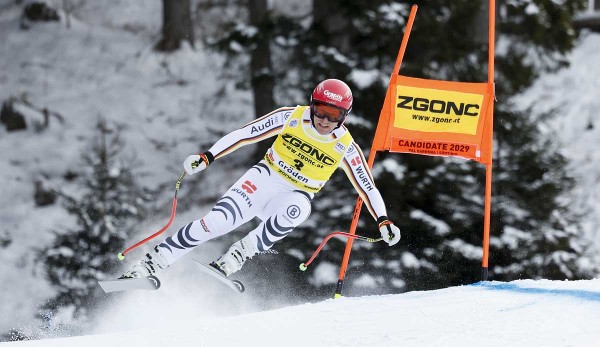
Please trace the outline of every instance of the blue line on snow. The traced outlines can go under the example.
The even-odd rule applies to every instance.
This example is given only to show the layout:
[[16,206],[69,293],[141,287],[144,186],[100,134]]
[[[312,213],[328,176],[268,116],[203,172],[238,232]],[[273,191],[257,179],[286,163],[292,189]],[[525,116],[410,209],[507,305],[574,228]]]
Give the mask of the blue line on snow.
[[521,287],[515,284],[509,283],[499,283],[479,282],[472,285],[472,286],[476,286],[491,290],[501,290],[510,291],[527,294],[543,294],[572,297],[574,298],[600,302],[600,293],[591,291],[579,290],[555,289],[532,288],[528,287]]

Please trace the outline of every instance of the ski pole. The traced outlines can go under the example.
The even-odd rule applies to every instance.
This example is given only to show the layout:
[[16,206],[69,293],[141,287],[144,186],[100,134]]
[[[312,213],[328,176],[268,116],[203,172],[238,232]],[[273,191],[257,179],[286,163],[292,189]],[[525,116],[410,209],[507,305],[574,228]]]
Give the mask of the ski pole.
[[309,260],[305,263],[301,263],[299,267],[301,271],[305,271],[315,258],[330,238],[334,236],[343,236],[351,239],[355,239],[373,243],[378,242],[384,240],[381,238],[371,238],[359,235],[343,232],[337,231],[330,234],[326,236],[318,247],[313,253]]
[[179,190],[182,181],[186,175],[185,171],[178,179],[176,183],[175,195],[172,204],[172,209],[170,218],[167,224],[161,229],[155,233],[148,237],[140,241],[127,249],[121,253],[118,254],[117,257],[119,260],[123,260],[126,254],[132,250],[149,241],[161,234],[170,227],[174,219],[176,213],[177,201],[177,194]]

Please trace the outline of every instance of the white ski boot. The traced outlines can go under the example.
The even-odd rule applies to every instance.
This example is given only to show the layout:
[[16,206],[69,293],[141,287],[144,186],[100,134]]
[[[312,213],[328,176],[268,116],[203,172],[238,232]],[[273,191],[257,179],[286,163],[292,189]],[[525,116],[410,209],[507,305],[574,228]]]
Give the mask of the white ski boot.
[[152,252],[146,254],[145,258],[141,260],[136,263],[126,272],[118,279],[149,277],[147,276],[155,275],[158,271],[163,269],[169,266],[169,265],[166,259],[162,254],[157,245]]
[[217,261],[209,264],[219,270],[223,275],[228,276],[240,270],[246,261],[258,253],[253,244],[245,237],[232,245],[225,254],[220,257]]

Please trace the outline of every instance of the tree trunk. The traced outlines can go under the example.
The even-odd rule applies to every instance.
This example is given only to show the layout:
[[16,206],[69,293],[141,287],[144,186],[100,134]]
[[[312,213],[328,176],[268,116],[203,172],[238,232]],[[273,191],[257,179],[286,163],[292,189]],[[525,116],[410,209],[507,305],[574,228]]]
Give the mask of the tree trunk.
[[[250,18],[250,24],[259,30],[255,39],[255,46],[251,53],[250,71],[251,75],[251,84],[253,93],[255,118],[258,118],[270,112],[275,108],[274,94],[274,87],[275,83],[272,69],[270,39],[265,27],[269,19],[268,4],[268,0],[249,0],[248,7]],[[263,156],[270,143],[259,143],[254,156],[253,161],[260,160]]]
[[341,2],[337,1],[331,1],[313,0],[313,25],[317,30],[321,30],[327,40],[326,45],[334,47],[340,52],[347,55],[352,51],[351,37],[354,30],[351,24],[349,16],[344,13]]
[[193,46],[194,37],[191,14],[190,0],[163,0],[163,15],[162,38],[156,46],[157,50],[168,52],[179,49],[182,41],[187,41]]
[[488,39],[489,5],[488,1],[482,1],[480,8],[477,14],[469,31],[469,37],[474,42],[478,44],[488,44]]
[[270,41],[268,36],[263,28],[268,19],[268,13],[267,0],[249,0],[250,24],[259,30],[256,40],[256,45],[251,54],[251,82],[253,90],[256,118],[260,117],[274,109],[275,105],[273,93],[274,87],[274,79],[272,71]]

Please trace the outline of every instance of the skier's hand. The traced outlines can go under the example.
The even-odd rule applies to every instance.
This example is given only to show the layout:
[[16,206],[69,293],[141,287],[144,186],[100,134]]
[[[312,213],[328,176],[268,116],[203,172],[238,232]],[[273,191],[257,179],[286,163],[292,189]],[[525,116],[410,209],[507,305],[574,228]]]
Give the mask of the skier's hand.
[[188,175],[192,175],[199,172],[203,171],[209,165],[213,158],[212,154],[209,152],[193,155],[188,156],[184,161],[183,165],[184,169]]
[[396,226],[384,216],[379,218],[378,221],[379,229],[383,239],[390,246],[392,246],[399,242],[401,238],[401,234],[400,229]]

